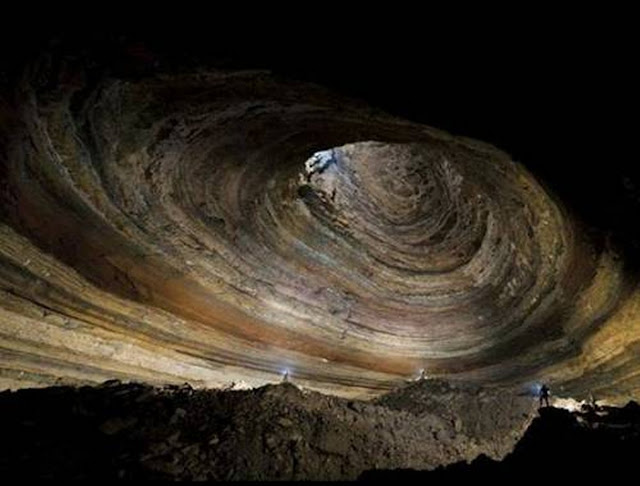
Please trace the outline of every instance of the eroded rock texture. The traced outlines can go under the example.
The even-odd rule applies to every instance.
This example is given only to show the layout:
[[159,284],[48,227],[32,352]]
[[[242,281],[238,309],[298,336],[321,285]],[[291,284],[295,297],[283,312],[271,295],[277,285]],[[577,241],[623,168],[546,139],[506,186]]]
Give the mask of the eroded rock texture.
[[[472,461],[480,452],[499,460],[512,449],[535,415],[536,402],[512,390],[487,388],[429,380],[423,380],[397,390],[376,402],[353,400],[302,390],[288,383],[242,391],[194,390],[189,387],[153,388],[145,385],[107,383],[98,387],[51,387],[47,389],[0,393],[0,421],[5,439],[0,446],[0,471],[4,477],[29,478],[205,480],[354,480],[367,470],[409,468],[422,470],[457,461]],[[426,407],[416,408],[416,397],[429,396]]]
[[571,412],[550,407],[540,409],[540,416],[535,418],[512,452],[501,461],[495,461],[482,454],[471,462],[461,462],[429,471],[406,470],[368,471],[358,478],[368,482],[388,480],[397,481],[401,479],[405,481],[472,480],[486,479],[491,481],[512,479],[526,473],[558,479],[574,480],[578,479],[593,482],[594,478],[603,479],[613,472],[622,476],[633,474],[640,438],[640,408],[636,402],[630,402],[624,407],[598,407],[583,406],[582,410]]
[[90,75],[81,62],[48,60],[29,65],[5,90],[0,107],[2,223],[0,227],[0,383],[3,388],[93,382],[111,378],[215,387],[233,382],[258,385],[278,380],[285,369],[296,382],[312,389],[348,396],[374,396],[419,373],[486,383],[517,383],[540,378],[552,382],[558,392],[619,400],[636,396],[639,299],[635,282],[625,271],[625,262],[607,245],[595,245],[583,226],[525,168],[495,147],[401,120],[312,85],[278,79],[266,72],[219,70]]

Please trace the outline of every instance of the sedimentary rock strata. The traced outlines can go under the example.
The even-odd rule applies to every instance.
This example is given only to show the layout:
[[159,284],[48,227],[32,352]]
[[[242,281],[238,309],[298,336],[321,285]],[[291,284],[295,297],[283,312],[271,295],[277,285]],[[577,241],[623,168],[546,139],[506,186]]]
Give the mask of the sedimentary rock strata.
[[259,385],[279,380],[284,372],[304,387],[347,396],[375,396],[421,373],[487,383],[520,383],[541,379],[553,382],[557,392],[580,395],[593,391],[601,398],[625,401],[637,392],[638,292],[622,258],[607,244],[598,244],[557,197],[510,156],[495,147],[390,116],[315,85],[281,79],[266,72],[210,69],[127,76],[115,73],[90,77],[82,63],[68,61],[31,63],[3,92],[0,107],[1,207],[0,242],[0,386],[13,388],[63,383],[90,383],[112,378],[159,383],[189,383],[195,386]]

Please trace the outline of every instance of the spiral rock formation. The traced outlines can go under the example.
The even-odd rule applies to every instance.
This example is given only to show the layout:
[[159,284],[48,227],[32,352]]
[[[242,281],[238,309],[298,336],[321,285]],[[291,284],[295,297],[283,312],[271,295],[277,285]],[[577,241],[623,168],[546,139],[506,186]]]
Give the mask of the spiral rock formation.
[[523,167],[497,148],[393,117],[313,85],[279,79],[263,71],[212,70],[90,80],[80,66],[66,63],[34,66],[4,96],[0,109],[2,218],[0,244],[0,383],[4,389],[56,382],[85,383],[117,378],[157,383],[189,382],[195,386],[256,385],[277,380],[285,370],[298,383],[318,390],[348,396],[373,396],[421,373],[489,383],[514,383],[544,377],[574,395],[593,391],[612,400],[636,396],[639,299],[634,282],[625,273],[624,262],[609,245],[598,245],[557,198]]

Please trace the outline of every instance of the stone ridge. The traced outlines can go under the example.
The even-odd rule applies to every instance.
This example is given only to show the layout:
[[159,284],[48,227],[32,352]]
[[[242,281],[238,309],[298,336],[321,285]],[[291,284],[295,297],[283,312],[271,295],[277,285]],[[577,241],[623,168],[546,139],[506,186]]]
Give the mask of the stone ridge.
[[560,479],[572,481],[581,480],[591,483],[596,479],[606,479],[614,475],[621,478],[632,476],[636,469],[637,451],[640,444],[640,406],[632,401],[623,407],[612,407],[586,404],[579,410],[571,412],[551,407],[540,409],[540,416],[536,417],[512,452],[500,461],[496,461],[483,454],[471,462],[463,461],[427,471],[406,470],[366,471],[358,479],[368,482],[400,481],[423,482],[446,480],[450,482],[471,479],[476,482],[480,480],[500,481],[528,475],[556,480]]
[[[247,391],[195,390],[187,386],[155,388],[146,385],[111,382],[97,387],[61,387],[0,393],[0,420],[3,432],[0,472],[4,477],[72,479],[251,480],[354,480],[366,470],[403,468],[432,469],[439,465],[472,460],[483,452],[498,460],[510,452],[536,413],[536,400],[510,391],[421,382],[393,393],[394,408],[378,403],[344,399],[297,388],[293,384],[270,385]],[[429,394],[432,409],[413,410],[416,393]],[[468,403],[467,413],[456,405],[450,406],[453,392],[460,402]]]

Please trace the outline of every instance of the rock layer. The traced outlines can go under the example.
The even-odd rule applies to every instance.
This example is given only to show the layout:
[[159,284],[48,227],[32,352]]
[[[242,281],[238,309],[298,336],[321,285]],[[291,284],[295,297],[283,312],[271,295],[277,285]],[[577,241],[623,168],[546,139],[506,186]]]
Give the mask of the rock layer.
[[601,399],[626,400],[637,393],[638,296],[635,281],[613,248],[596,240],[528,170],[494,147],[390,116],[316,86],[279,79],[265,72],[221,70],[91,78],[78,63],[32,64],[12,89],[5,90],[0,108],[2,221],[0,243],[0,370],[3,387],[37,386],[54,382],[87,383],[115,377],[157,383],[190,383],[196,386],[225,386],[231,382],[258,385],[277,380],[284,371],[305,387],[346,396],[374,396],[420,373],[481,382],[510,383],[545,378],[569,395],[596,392]]

